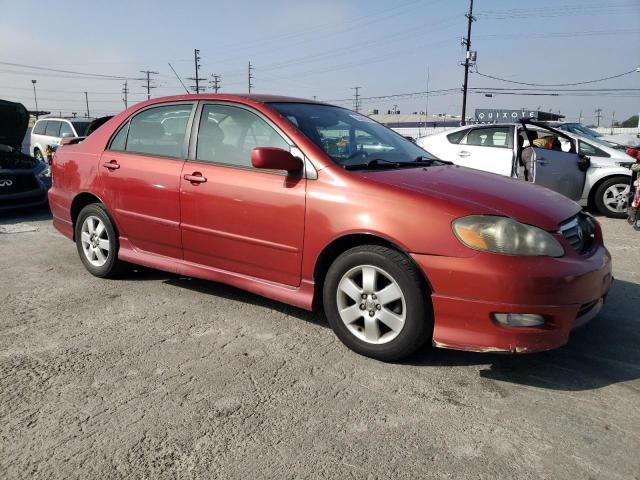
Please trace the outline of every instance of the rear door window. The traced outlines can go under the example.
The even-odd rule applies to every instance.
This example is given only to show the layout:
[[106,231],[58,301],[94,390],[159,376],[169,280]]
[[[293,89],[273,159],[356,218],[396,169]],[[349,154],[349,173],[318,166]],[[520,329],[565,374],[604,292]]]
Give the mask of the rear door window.
[[510,127],[488,127],[484,128],[472,129],[467,136],[466,143],[468,145],[482,146],[504,148],[511,148],[512,146],[510,131]]
[[53,137],[59,137],[60,123],[62,122],[56,121],[48,121],[45,131],[45,135]]
[[33,131],[34,132],[32,133],[41,135],[45,133],[45,130],[48,122],[46,121],[38,121],[34,127]]
[[[130,120],[128,128],[122,128],[113,140],[110,149],[118,149],[130,152],[169,157],[182,158],[186,157],[185,142],[185,136],[191,113],[194,105],[190,104],[177,104],[160,106],[147,109],[137,114]],[[126,133],[126,139],[122,138]]]

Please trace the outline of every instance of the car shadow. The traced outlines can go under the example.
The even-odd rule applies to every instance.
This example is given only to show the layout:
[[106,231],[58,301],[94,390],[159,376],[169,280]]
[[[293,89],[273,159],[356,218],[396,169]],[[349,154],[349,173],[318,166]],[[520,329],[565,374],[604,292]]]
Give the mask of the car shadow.
[[[561,391],[581,391],[602,388],[612,384],[640,379],[640,288],[638,284],[617,280],[613,284],[605,307],[595,320],[572,333],[568,345],[552,351],[520,355],[492,353],[478,353],[432,348],[425,348],[400,364],[429,368],[438,367],[484,366],[479,373],[481,377],[521,385]],[[169,285],[274,310],[313,324],[329,328],[323,312],[310,312],[256,295],[224,284],[181,276],[142,267],[136,267],[122,278],[133,280],[160,280]],[[640,392],[640,386],[629,385],[627,386]]]
[[[414,365],[450,367],[469,365],[489,365],[480,371],[480,377],[528,386],[565,391],[577,391],[597,389],[613,384],[640,379],[640,285],[623,281],[614,281],[605,307],[591,323],[573,332],[567,345],[553,351],[520,355],[475,353],[436,349],[420,352],[406,362]],[[627,386],[640,392],[640,386]]]
[[205,294],[275,310],[307,322],[330,328],[322,312],[311,312],[257,295],[232,286],[216,282],[178,275],[145,267],[133,266],[118,278],[122,280],[149,281],[161,281],[165,284]]

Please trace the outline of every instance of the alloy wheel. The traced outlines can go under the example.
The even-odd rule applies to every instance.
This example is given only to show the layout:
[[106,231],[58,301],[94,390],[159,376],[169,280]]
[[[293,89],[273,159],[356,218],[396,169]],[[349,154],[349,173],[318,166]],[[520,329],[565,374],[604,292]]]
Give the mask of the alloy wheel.
[[627,184],[614,184],[605,190],[603,197],[603,203],[608,210],[618,213],[622,213],[626,210],[630,186]]
[[363,265],[352,268],[344,274],[339,283],[336,297],[339,315],[344,324],[354,336],[363,341],[372,344],[383,344],[391,341],[397,337],[404,327],[407,313],[405,297],[398,283],[389,273],[378,267],[370,265]]
[[83,251],[86,258],[93,266],[102,267],[107,261],[110,249],[110,243],[108,233],[102,220],[96,216],[88,216],[83,222],[81,230],[81,242]]

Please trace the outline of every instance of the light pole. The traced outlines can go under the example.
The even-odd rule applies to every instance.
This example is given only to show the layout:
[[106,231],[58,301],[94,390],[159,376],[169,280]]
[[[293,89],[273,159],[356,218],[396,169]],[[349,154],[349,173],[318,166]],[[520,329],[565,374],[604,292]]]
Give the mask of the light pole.
[[31,81],[33,85],[34,95],[35,104],[36,110],[35,114],[36,116],[36,120],[37,120],[39,116],[38,113],[37,94],[36,93],[36,82],[38,82],[34,79],[31,80]]

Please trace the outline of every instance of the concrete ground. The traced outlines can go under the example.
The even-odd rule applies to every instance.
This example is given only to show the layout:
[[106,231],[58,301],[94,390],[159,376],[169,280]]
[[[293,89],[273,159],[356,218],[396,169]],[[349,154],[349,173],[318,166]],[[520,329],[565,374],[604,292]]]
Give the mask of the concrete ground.
[[101,280],[88,275],[78,258],[74,244],[53,230],[47,211],[11,216],[0,221],[0,478],[108,479],[113,478],[459,478],[640,479],[640,235],[621,220],[601,219],[614,262],[616,280],[604,311],[592,324],[574,333],[568,346],[549,353],[515,356],[427,349],[404,364],[385,364],[353,354],[337,340],[322,317],[225,286],[145,269],[131,272],[119,280]]

